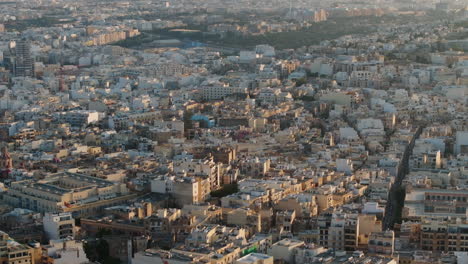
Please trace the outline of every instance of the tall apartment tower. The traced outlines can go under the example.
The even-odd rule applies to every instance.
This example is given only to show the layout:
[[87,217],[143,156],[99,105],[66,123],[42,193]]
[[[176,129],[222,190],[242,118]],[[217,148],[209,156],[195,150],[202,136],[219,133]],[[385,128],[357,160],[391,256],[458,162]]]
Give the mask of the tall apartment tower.
[[31,50],[29,41],[25,40],[17,40],[15,44],[11,44],[10,48],[12,49],[12,54],[14,58],[12,68],[14,76],[33,77],[34,75],[34,62],[31,56]]

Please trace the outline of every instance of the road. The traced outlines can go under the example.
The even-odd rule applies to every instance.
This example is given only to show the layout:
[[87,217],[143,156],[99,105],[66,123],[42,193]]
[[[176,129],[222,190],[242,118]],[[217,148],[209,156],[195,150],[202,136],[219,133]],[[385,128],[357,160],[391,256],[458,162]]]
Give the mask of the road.
[[382,224],[383,230],[392,229],[396,221],[395,216],[395,210],[402,210],[402,208],[398,208],[397,192],[401,187],[403,181],[406,176],[409,172],[409,159],[411,155],[414,148],[415,142],[420,136],[425,125],[420,125],[417,130],[413,136],[409,145],[405,149],[399,168],[397,176],[390,190],[385,211],[385,215]]

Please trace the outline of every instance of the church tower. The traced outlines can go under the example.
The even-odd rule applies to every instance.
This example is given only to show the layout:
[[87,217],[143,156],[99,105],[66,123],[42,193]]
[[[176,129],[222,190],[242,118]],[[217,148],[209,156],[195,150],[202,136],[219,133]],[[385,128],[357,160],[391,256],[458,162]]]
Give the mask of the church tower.
[[6,147],[5,146],[2,150],[2,177],[7,178],[13,168],[13,162],[11,156]]

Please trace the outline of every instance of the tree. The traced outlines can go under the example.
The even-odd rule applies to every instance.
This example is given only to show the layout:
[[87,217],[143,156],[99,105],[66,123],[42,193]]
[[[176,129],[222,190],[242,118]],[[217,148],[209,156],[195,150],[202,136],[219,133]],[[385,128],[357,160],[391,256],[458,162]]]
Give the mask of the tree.
[[221,189],[214,191],[210,193],[210,196],[213,197],[221,198],[231,194],[235,193],[239,191],[237,183],[233,183],[235,184],[228,184],[224,185]]
[[426,64],[430,64],[430,62],[426,55],[416,55],[416,57],[415,61],[419,63]]
[[110,235],[113,233],[109,230],[107,229],[101,229],[97,232],[96,237],[99,238],[103,238],[105,236]]
[[119,259],[114,257],[110,256],[109,251],[109,246],[108,242],[104,239],[101,238],[93,241],[89,241],[84,243],[83,248],[87,257],[90,261],[97,262],[105,264],[120,264],[121,262]]
[[397,59],[397,57],[395,53],[391,52],[392,53],[388,53],[386,56],[385,60],[392,61]]
[[306,95],[302,96],[297,99],[300,100],[310,102],[315,101],[315,100],[314,96]]
[[307,83],[307,79],[304,77],[302,78],[301,78],[297,80],[296,81],[296,87],[299,87]]

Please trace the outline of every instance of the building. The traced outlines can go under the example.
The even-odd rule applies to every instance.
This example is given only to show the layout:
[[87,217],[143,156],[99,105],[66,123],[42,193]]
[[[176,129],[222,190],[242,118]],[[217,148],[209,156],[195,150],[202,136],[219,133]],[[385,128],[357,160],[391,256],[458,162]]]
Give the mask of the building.
[[[147,234],[151,236],[153,241],[160,247],[170,247],[174,246],[174,243],[179,240],[187,234],[191,232],[195,218],[197,217],[191,214],[187,214],[181,215],[181,210],[177,209],[159,209],[156,214],[145,218],[144,220]],[[217,217],[213,211],[209,211],[208,217]],[[219,214],[221,214],[221,210],[219,210]]]
[[62,239],[58,240],[51,240],[48,245],[44,246],[43,249],[45,254],[53,259],[53,264],[78,264],[85,263],[89,262],[83,248],[83,242],[69,239]]
[[276,214],[276,226],[286,233],[293,232],[293,226],[296,216],[296,211],[294,210],[287,210],[283,211],[278,211]]
[[304,242],[299,240],[287,239],[283,239],[272,245],[268,250],[268,255],[272,256],[276,260],[282,260],[286,262],[287,263],[294,263],[295,249],[300,247],[304,245]]
[[102,230],[107,230],[115,234],[120,234],[132,236],[137,236],[144,235],[147,230],[144,224],[139,222],[135,222],[135,220],[131,221],[113,221],[110,219],[89,219],[81,218],[81,230],[85,232],[86,234],[95,236],[97,234]]
[[199,227],[193,230],[192,230],[191,234],[187,237],[185,242],[187,246],[196,247],[205,244],[209,245],[214,243],[217,238],[216,231],[218,226],[202,226],[204,227]]
[[440,1],[440,2],[435,4],[435,9],[439,11],[448,12],[449,12],[450,6],[448,2],[446,2]]
[[270,169],[271,164],[271,160],[269,159],[255,157],[255,158],[246,159],[241,161],[240,168],[241,173],[245,174],[252,177],[257,177],[265,175]]
[[247,92],[246,88],[233,87],[224,85],[225,86],[218,85],[214,85],[216,86],[205,86],[201,89],[202,93],[202,98],[205,100],[220,100],[230,95],[239,94],[246,94]]
[[277,202],[278,203],[273,207],[278,210],[294,210],[296,213],[298,218],[306,218],[316,216],[318,212],[318,206],[316,202],[315,198],[312,194],[302,193],[296,195],[296,194],[285,197]]
[[23,77],[34,77],[34,61],[31,56],[30,45],[29,41],[22,39],[12,43],[11,44],[12,52],[11,50],[12,55],[11,59],[13,74],[14,76]]
[[342,92],[329,92],[325,94],[324,94],[320,97],[320,101],[327,102],[335,104],[347,106],[349,107],[350,106],[352,101],[352,97],[348,94],[346,94]]
[[[339,263],[368,264],[372,263],[387,264],[395,264],[399,263],[403,264],[402,262],[398,262],[398,260],[392,257],[382,256],[369,256],[365,254],[361,251],[356,251],[349,254],[343,251],[336,251],[330,250],[317,255],[308,263],[313,264],[334,263],[339,264]],[[420,264],[424,263],[431,263],[429,262],[410,262]]]
[[359,219],[357,215],[349,214],[334,214],[331,220],[330,225],[328,229],[328,247],[338,250],[352,251],[356,250],[358,245],[359,223]]
[[372,254],[383,255],[387,255],[392,256],[394,252],[395,236],[394,232],[390,230],[386,231],[380,232],[372,232],[369,237],[368,248],[368,253]]
[[379,160],[379,165],[378,163],[379,168],[381,168],[387,171],[392,176],[397,176],[400,165],[400,159],[396,158],[389,157],[385,157],[385,158]]
[[455,154],[468,154],[468,131],[458,131],[456,135],[455,149],[454,150]]
[[428,219],[421,224],[420,243],[420,248],[424,250],[428,250],[436,252],[445,252],[468,251],[468,225],[460,220],[432,220]]
[[440,151],[430,151],[432,152],[423,153],[419,155],[413,155],[411,159],[409,164],[411,169],[441,169],[442,167],[442,155]]
[[197,204],[203,202],[207,197],[210,192],[211,188],[209,179],[204,179],[200,177],[195,178],[189,177],[165,176],[160,176],[151,180],[151,190],[153,193],[170,194],[176,199],[176,201],[182,205],[187,204]]
[[316,240],[318,245],[335,250],[350,252],[366,247],[371,233],[374,232],[380,232],[381,230],[382,223],[375,214],[359,214],[357,210],[349,212],[335,211],[333,209],[329,209],[318,216],[317,231],[318,235]]
[[3,201],[10,205],[15,207],[24,208],[39,212],[53,212],[57,213],[64,212],[72,212],[74,216],[95,214],[96,212],[112,205],[116,205],[137,196],[130,194],[125,184],[121,183],[116,183],[95,177],[74,173],[65,172],[50,175],[42,180],[25,180],[13,182],[3,197]]
[[229,225],[241,226],[252,225],[256,225],[260,227],[261,215],[257,212],[255,210],[243,208],[237,208],[227,213],[227,218],[226,223]]
[[454,217],[466,217],[468,205],[468,192],[465,190],[430,189],[418,189],[414,188],[407,192],[405,199],[405,206],[402,213],[406,216],[414,216],[441,217],[445,217],[449,216]]
[[337,159],[336,162],[336,167],[338,172],[342,172],[350,174],[354,170],[353,165],[353,164],[352,160],[348,159]]
[[28,245],[21,244],[12,239],[9,235],[5,233],[0,231],[0,263],[17,264],[34,264],[36,260],[41,258],[41,250],[39,247],[35,248],[27,246]]
[[60,113],[59,115],[59,119],[66,123],[68,123],[73,127],[80,127],[84,125],[88,125],[100,121],[99,112],[91,110],[73,110],[75,111],[71,111]]
[[48,238],[52,240],[62,239],[74,236],[75,221],[70,213],[60,213],[56,214],[50,213],[45,213],[43,218],[43,222],[44,230]]
[[274,258],[271,256],[265,254],[255,253],[251,253],[235,261],[235,264],[273,264],[274,262]]
[[255,51],[240,51],[239,57],[239,61],[240,63],[244,63],[246,64],[255,62],[257,58],[257,53],[256,55]]

